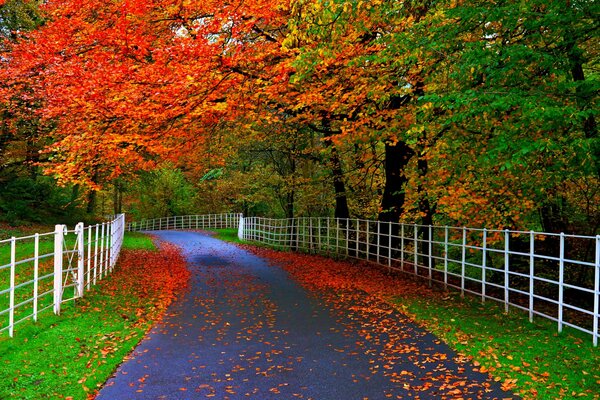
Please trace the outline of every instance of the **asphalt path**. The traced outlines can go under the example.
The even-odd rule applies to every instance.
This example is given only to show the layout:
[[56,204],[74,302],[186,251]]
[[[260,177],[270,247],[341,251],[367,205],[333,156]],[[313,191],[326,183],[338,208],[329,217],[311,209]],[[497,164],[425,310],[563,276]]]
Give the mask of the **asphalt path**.
[[139,399],[307,399],[332,400],[425,399],[464,398],[475,399],[514,398],[486,375],[473,370],[473,365],[459,357],[441,341],[408,321],[406,317],[396,312],[387,313],[384,323],[392,323],[406,333],[402,345],[407,349],[392,363],[382,359],[387,341],[380,329],[373,329],[373,340],[365,340],[365,331],[378,322],[365,316],[363,321],[340,318],[340,312],[317,294],[308,292],[290,278],[284,270],[242,249],[199,232],[161,231],[151,233],[182,248],[192,275],[189,287],[170,307],[161,322],[155,325],[140,344],[102,388],[97,398],[102,400]]

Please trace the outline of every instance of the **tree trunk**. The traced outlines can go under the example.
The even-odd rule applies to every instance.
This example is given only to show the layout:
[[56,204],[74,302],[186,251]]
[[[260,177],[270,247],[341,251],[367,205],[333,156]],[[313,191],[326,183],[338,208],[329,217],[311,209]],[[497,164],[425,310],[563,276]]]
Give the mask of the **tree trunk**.
[[[93,214],[96,208],[97,198],[97,191],[93,189],[91,189],[88,193],[87,198],[87,202],[86,213],[91,215],[92,214]],[[92,177],[92,181],[95,185],[96,184],[98,183],[99,175],[97,169],[95,169],[93,174]]]
[[385,143],[385,160],[384,164],[385,174],[385,182],[384,191],[381,201],[381,210],[378,216],[379,221],[383,222],[380,227],[379,244],[382,249],[393,249],[392,256],[393,258],[400,243],[398,222],[404,210],[405,196],[405,186],[408,180],[404,172],[405,168],[415,152],[404,142],[399,142],[395,144]]
[[388,143],[385,144],[385,161],[384,165],[385,175],[385,181],[384,192],[381,201],[381,210],[378,217],[379,221],[394,222],[398,222],[400,217],[404,211],[405,195],[405,186],[408,180],[404,172],[405,168],[415,152],[404,142],[398,142],[394,144]]
[[330,162],[333,179],[335,198],[335,206],[334,217],[337,219],[349,219],[350,215],[349,211],[344,180],[344,176],[341,162],[337,148],[331,139],[331,125],[329,119],[324,118],[322,122],[325,144],[330,150]]
[[86,213],[90,215],[94,213],[96,207],[97,199],[97,192],[94,190],[90,190],[88,193],[87,198],[87,202]]
[[[429,252],[429,245],[428,243],[431,239],[429,226],[433,225],[433,218],[435,211],[435,207],[432,207],[426,193],[426,191],[423,185],[423,180],[428,171],[428,161],[421,155],[417,162],[417,166],[419,177],[419,181],[417,189],[419,196],[419,211],[421,215],[421,224],[425,225],[419,229],[419,235],[422,239],[420,252],[423,256],[422,264],[424,264],[427,258],[427,264],[432,255]],[[432,268],[436,266],[433,258],[431,261]]]
[[[574,38],[568,38],[567,52],[570,64],[570,70],[572,78],[574,82],[582,82],[586,81],[583,66],[585,61],[583,58],[583,53],[577,45]],[[582,111],[589,108],[592,104],[596,91],[592,90],[585,90],[583,86],[579,85],[576,90],[576,98],[578,106]],[[587,139],[592,139],[596,138],[598,134],[597,125],[594,115],[590,114],[583,122],[583,131]],[[596,176],[600,176],[600,144],[595,140],[592,150],[592,154],[595,164]]]
[[120,180],[116,180],[113,187],[113,210],[115,215],[119,214],[123,211],[122,210],[123,187]]

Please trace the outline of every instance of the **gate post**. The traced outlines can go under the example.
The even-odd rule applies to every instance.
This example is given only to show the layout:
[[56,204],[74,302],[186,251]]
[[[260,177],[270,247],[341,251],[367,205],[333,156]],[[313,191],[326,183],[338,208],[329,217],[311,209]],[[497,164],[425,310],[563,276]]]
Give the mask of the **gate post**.
[[244,239],[244,218],[241,214],[239,218],[238,233],[238,237],[240,241],[243,241]]
[[77,287],[78,297],[83,297],[84,293],[84,243],[84,224],[81,222],[76,225],[75,230],[76,237],[77,243]]
[[66,230],[66,225],[55,225],[54,242],[54,291],[53,295],[54,305],[54,314],[60,314],[60,309],[62,297],[62,282],[63,260],[63,250],[64,238]]

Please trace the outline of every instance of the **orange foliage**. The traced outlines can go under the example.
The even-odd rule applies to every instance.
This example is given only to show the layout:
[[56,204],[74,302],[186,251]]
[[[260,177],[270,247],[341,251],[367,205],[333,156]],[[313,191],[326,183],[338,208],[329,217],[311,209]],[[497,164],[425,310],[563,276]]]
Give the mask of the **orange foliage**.
[[234,5],[217,1],[190,2],[147,0],[104,2],[69,0],[62,2],[48,2],[45,6],[49,21],[39,29],[29,33],[27,38],[11,46],[7,66],[0,71],[0,81],[6,82],[2,95],[6,98],[20,98],[40,102],[39,114],[42,118],[56,123],[52,145],[46,150],[54,156],[47,172],[57,175],[62,182],[70,181],[95,187],[132,169],[149,168],[165,158],[178,159],[187,149],[186,143],[194,142],[196,148],[207,140],[212,126],[235,115],[237,109],[245,104],[238,96],[249,74],[244,71],[247,64],[259,70],[272,55],[269,49],[272,45],[263,30],[272,23],[284,25],[284,20],[277,20],[285,11],[285,5],[261,0]]
[[101,281],[97,290],[101,291],[109,296],[119,294],[136,293],[136,298],[145,298],[154,303],[154,307],[149,315],[139,314],[137,323],[142,324],[147,321],[156,319],[165,311],[167,307],[187,285],[190,275],[184,259],[176,246],[162,242],[160,251],[136,250],[124,250],[121,254],[118,265],[110,279]]

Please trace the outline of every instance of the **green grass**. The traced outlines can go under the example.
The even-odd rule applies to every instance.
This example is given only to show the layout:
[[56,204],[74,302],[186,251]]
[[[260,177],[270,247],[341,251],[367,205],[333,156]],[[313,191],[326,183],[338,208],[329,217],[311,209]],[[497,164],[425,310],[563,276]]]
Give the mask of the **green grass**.
[[532,324],[528,320],[526,314],[518,310],[512,310],[506,315],[502,305],[492,302],[483,305],[476,299],[468,297],[462,300],[458,294],[424,298],[411,296],[398,297],[397,302],[404,310],[459,352],[465,355],[470,356],[485,369],[504,382],[511,379],[515,379],[516,390],[527,398],[557,399],[570,398],[600,398],[600,349],[592,347],[592,338],[588,335],[566,327],[562,334],[557,333],[556,323],[538,317]]
[[135,249],[142,250],[157,250],[151,238],[147,235],[142,233],[136,232],[126,232],[124,238],[122,248],[131,250]]
[[[61,315],[57,316],[49,312],[42,314],[38,322],[26,321],[16,326],[14,338],[10,339],[6,333],[0,334],[0,399],[9,398],[28,399],[63,398],[84,399],[106,381],[127,354],[134,348],[157,315],[156,304],[161,295],[160,291],[142,294],[132,288],[137,284],[134,278],[126,278],[135,281],[125,288],[119,280],[118,265],[116,274],[107,277],[96,287],[86,293],[84,298],[63,305]],[[150,238],[139,233],[131,234],[127,233],[125,243],[125,249],[146,249],[153,248]]]
[[[39,399],[71,396],[75,399],[86,399],[86,388],[91,391],[107,379],[121,361],[134,347],[148,327],[148,323],[136,325],[131,319],[124,319],[123,302],[135,302],[135,298],[124,294],[117,296],[107,296],[95,291],[91,291],[75,305],[71,303],[63,306],[62,315],[46,314],[41,317],[39,322],[34,324],[25,323],[18,326],[14,339],[0,338],[0,398]],[[146,307],[140,300],[139,307]]]
[[238,228],[224,228],[222,229],[211,229],[210,231],[215,233],[214,237],[221,240],[232,243],[239,243],[250,244],[255,247],[265,248],[283,251],[288,251],[290,247],[279,245],[275,245],[261,242],[245,241],[239,239],[238,234]]
[[238,230],[234,228],[225,228],[221,229],[212,229],[211,231],[215,232],[215,233],[214,237],[221,240],[234,243],[241,243],[243,242],[239,240],[238,235]]

